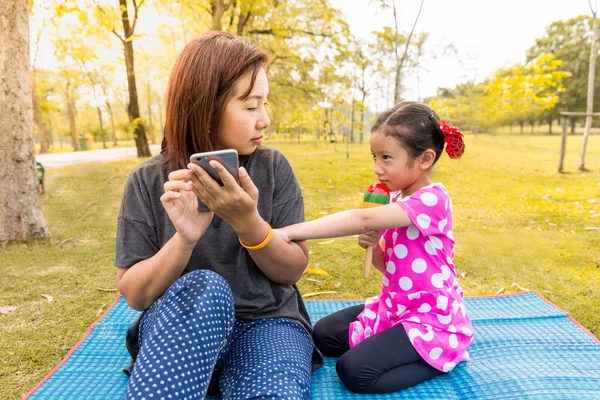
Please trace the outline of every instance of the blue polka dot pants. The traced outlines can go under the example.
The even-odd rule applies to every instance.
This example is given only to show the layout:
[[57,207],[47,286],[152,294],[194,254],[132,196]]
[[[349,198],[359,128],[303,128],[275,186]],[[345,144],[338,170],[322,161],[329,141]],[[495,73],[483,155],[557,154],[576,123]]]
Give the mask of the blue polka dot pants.
[[298,323],[283,318],[243,321],[234,319],[234,302],[230,287],[221,276],[209,270],[198,270],[186,274],[173,284],[145,313],[140,325],[139,336],[140,350],[134,366],[125,399],[204,399],[209,388],[218,388],[223,399],[310,399],[311,360],[313,344],[309,335]]

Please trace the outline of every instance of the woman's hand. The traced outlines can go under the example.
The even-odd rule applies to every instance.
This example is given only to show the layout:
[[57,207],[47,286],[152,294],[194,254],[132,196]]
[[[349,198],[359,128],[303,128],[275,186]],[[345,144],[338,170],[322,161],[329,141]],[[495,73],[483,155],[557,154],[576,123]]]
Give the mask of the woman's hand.
[[179,170],[169,173],[169,180],[164,185],[165,192],[160,199],[163,205],[183,242],[189,245],[195,245],[202,236],[208,227],[213,217],[213,212],[200,212],[196,196],[193,192],[193,186],[189,179],[193,174],[188,170]]
[[238,172],[241,187],[223,165],[217,161],[213,160],[209,163],[218,173],[225,186],[221,186],[200,167],[193,163],[188,164],[188,168],[194,173],[190,177],[193,192],[208,208],[225,221],[239,234],[248,230],[262,222],[257,209],[259,192],[245,169],[241,167]]
[[378,242],[381,235],[381,231],[371,231],[358,235],[358,243],[361,247],[365,249],[368,247],[375,246]]

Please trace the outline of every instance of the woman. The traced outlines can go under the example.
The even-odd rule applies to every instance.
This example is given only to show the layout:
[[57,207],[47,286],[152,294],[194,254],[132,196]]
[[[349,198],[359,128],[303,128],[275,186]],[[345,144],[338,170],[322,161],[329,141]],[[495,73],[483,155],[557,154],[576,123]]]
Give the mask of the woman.
[[[144,311],[139,326],[139,350],[125,398],[204,398],[208,390],[219,391],[224,399],[273,398],[310,399],[310,373],[320,365],[320,356],[314,352],[310,320],[295,284],[308,264],[308,250],[305,242],[289,243],[271,234],[271,229],[304,221],[304,207],[300,188],[287,159],[277,150],[261,145],[263,132],[270,124],[266,111],[268,86],[265,70],[266,54],[253,45],[226,32],[207,32],[188,43],[176,61],[168,86],[165,134],[161,154],[143,163],[132,172],[124,193],[119,219],[116,250],[117,288],[132,308]],[[212,162],[225,184],[221,187],[197,165],[187,163],[192,153],[229,148],[237,150],[240,156],[239,185],[219,162]],[[200,212],[198,199],[208,206],[210,212]]]

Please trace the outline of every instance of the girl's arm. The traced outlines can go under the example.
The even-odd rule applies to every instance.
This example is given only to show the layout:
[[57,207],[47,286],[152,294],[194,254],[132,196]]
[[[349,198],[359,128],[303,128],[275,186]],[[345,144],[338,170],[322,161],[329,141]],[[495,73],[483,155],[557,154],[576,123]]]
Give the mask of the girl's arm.
[[392,203],[387,205],[378,207],[363,209],[353,209],[340,212],[314,220],[289,226],[280,230],[292,241],[296,241],[312,239],[340,237],[363,233],[369,231],[409,226],[413,223],[404,210],[398,204]]

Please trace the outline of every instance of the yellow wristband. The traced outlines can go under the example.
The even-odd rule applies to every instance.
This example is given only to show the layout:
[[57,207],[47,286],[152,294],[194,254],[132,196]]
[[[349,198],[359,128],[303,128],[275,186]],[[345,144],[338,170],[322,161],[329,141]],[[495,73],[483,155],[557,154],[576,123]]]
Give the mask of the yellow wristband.
[[239,239],[240,244],[245,248],[248,250],[259,250],[265,247],[270,241],[272,237],[272,230],[271,226],[267,223],[268,228],[268,232],[266,237],[262,242],[258,244],[253,246],[249,246],[243,243],[241,239]]

